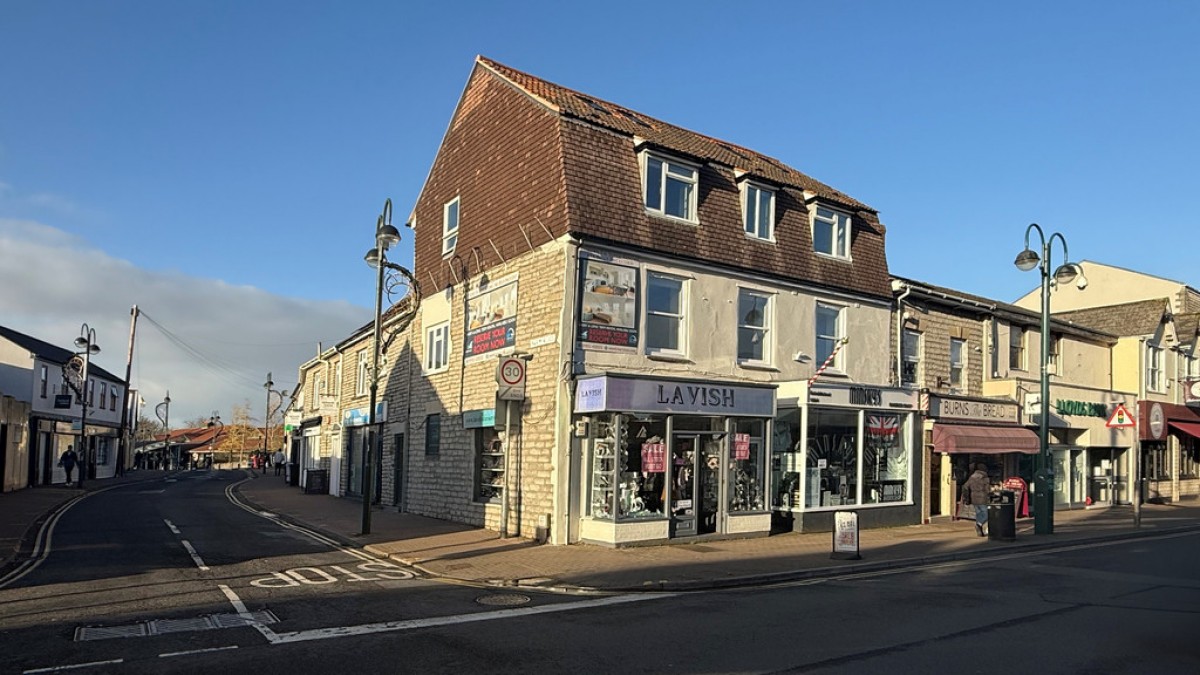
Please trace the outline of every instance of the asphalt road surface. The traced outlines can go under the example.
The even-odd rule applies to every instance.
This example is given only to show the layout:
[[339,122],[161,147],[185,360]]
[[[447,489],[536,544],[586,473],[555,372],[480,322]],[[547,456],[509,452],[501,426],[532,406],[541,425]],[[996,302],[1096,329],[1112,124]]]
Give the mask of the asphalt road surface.
[[241,504],[230,488],[243,474],[233,471],[194,471],[171,481],[124,486],[90,495],[47,523],[48,552],[39,563],[0,580],[0,672],[11,673],[496,673],[758,673],[772,672],[1003,673],[1192,673],[1200,670],[1200,533],[1178,534],[908,569],[722,592],[585,596],[469,587],[420,578],[413,570],[352,550]]

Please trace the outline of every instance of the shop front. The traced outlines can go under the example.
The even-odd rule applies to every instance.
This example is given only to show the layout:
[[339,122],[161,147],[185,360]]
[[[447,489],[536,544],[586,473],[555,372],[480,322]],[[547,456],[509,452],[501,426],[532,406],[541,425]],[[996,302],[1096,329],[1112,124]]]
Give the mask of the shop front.
[[[1012,400],[929,394],[926,426],[927,445],[931,450],[929,484],[930,517],[953,515],[963,484],[980,463],[986,467],[990,483],[999,489],[1001,485],[1020,485],[1023,493],[1033,478],[1033,459],[1039,450],[1038,435],[1019,424],[1019,406]],[[1022,494],[1018,503],[1028,502],[1027,495]]]
[[766,535],[772,523],[766,501],[766,443],[775,409],[775,386],[739,383],[632,377],[607,374],[579,379],[576,386],[574,428],[584,459],[580,480],[580,540],[609,545],[658,542],[680,538]]
[[[1121,395],[1084,388],[1057,386],[1050,402],[1049,435],[1050,466],[1053,473],[1053,503],[1056,509],[1128,504],[1130,496],[1131,449],[1135,442],[1133,404]],[[1025,421],[1030,428],[1037,428],[1036,404],[1026,406]]]
[[1139,404],[1139,435],[1142,458],[1142,474],[1144,478],[1144,499],[1152,501],[1173,501],[1200,496],[1200,409],[1192,404],[1184,405],[1142,400]]
[[915,393],[909,389],[829,384],[808,386],[801,382],[801,397],[782,400],[774,421],[771,449],[771,506],[775,531],[832,531],[835,511],[852,509],[860,513],[860,525],[868,527],[919,523],[918,507],[913,498],[914,463]]

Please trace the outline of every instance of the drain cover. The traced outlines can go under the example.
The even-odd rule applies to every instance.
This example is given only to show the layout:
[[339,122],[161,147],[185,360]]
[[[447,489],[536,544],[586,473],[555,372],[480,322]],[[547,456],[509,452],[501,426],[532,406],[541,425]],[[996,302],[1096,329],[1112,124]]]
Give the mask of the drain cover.
[[481,596],[474,600],[479,604],[489,606],[514,606],[526,604],[531,601],[530,597],[526,595],[514,593],[500,593]]

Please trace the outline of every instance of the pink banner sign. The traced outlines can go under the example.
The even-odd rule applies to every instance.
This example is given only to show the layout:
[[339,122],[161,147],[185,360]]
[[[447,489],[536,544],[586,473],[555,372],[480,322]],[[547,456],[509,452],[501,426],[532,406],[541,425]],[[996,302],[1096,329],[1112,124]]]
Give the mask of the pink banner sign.
[[642,458],[642,473],[665,473],[665,462],[666,448],[665,443],[659,443],[644,443],[641,448]]

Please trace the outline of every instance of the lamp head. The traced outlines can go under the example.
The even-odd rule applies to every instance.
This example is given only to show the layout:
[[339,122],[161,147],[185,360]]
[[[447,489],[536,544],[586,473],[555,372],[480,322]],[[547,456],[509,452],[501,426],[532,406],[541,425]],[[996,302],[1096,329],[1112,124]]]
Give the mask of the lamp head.
[[376,247],[368,250],[364,257],[364,261],[373,269],[378,268],[380,261],[379,249]]
[[1054,277],[1056,284],[1068,284],[1076,278],[1077,272],[1075,265],[1071,263],[1065,263],[1057,268],[1054,273]]
[[377,228],[376,238],[377,246],[385,250],[398,243],[401,239],[399,231],[394,226],[389,223],[381,223]]
[[1027,247],[1026,249],[1019,253],[1014,262],[1015,266],[1022,271],[1029,271],[1037,267],[1040,262],[1040,258],[1037,253]]

